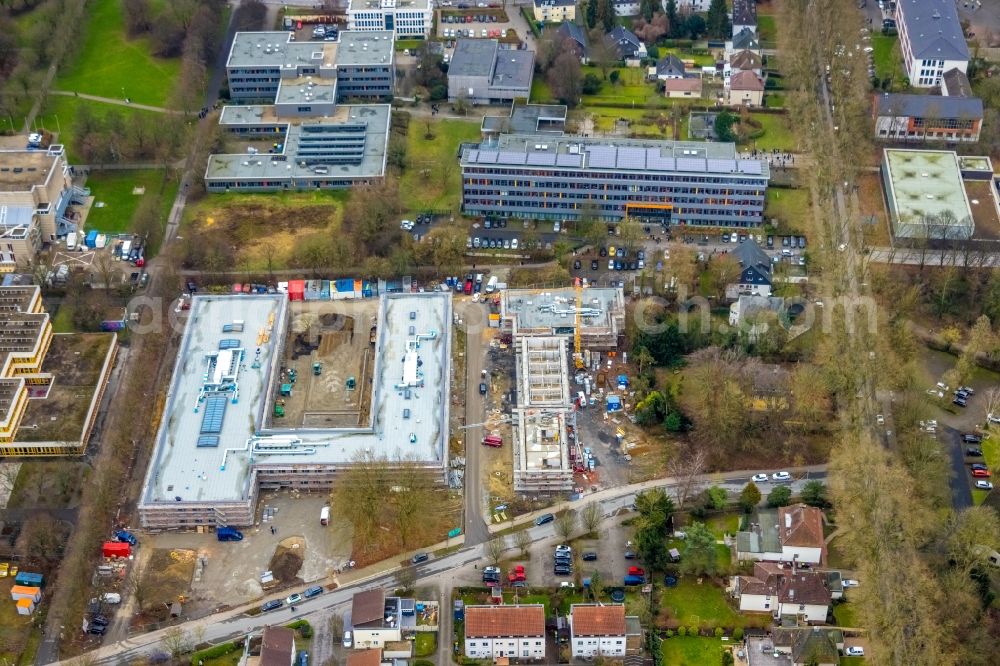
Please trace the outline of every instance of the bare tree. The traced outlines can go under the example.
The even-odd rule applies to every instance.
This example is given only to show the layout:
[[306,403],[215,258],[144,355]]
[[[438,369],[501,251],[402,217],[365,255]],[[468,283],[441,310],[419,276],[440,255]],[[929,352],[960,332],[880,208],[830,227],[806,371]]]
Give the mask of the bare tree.
[[515,538],[515,543],[521,552],[522,558],[526,557],[532,541],[530,533],[527,529],[523,529],[516,532],[514,536]]
[[149,590],[143,579],[143,577],[138,569],[133,569],[128,580],[128,590],[135,601],[140,612],[145,611],[145,604],[148,599],[148,594]]
[[495,536],[486,543],[485,549],[487,557],[491,564],[495,566],[499,563],[503,556],[506,546],[504,538],[501,536]]
[[329,626],[332,637],[334,640],[338,640],[342,638],[344,630],[344,619],[342,615],[337,613],[335,613],[330,616],[329,622]]
[[592,501],[586,505],[582,511],[581,516],[584,527],[588,534],[594,534],[600,525],[602,518],[600,506],[597,502]]
[[165,651],[174,658],[178,658],[190,650],[190,644],[188,635],[181,627],[175,626],[167,629],[161,641],[161,644]]
[[700,447],[688,447],[687,452],[680,452],[671,458],[667,465],[668,476],[677,478],[676,493],[676,505],[678,510],[683,510],[686,500],[690,497],[697,478],[704,471],[708,456],[706,450]]
[[556,518],[555,526],[556,533],[565,541],[569,540],[576,528],[577,522],[577,517],[575,511],[568,509]]
[[985,395],[986,397],[986,426],[989,427],[994,423],[990,417],[995,415],[1000,418],[1000,388],[995,387],[988,390]]

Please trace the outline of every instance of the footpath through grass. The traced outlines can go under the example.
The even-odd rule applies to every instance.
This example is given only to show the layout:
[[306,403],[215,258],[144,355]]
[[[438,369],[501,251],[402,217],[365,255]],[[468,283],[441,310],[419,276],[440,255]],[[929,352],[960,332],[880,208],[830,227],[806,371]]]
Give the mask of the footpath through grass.
[[49,95],[43,111],[36,119],[39,126],[58,135],[58,143],[65,144],[68,162],[76,165],[81,163],[78,147],[80,142],[77,127],[77,111],[82,105],[87,105],[95,117],[104,119],[110,114],[118,114],[123,118],[128,118],[135,114],[147,114],[153,116],[163,115],[156,112],[140,110],[133,107],[108,104],[74,97]]
[[[83,35],[79,55],[71,60],[54,84],[55,89],[79,92],[116,99],[129,98],[132,102],[163,107],[172,92],[180,70],[180,58],[165,59],[152,57],[148,38],[126,39],[122,0],[90,0],[86,14],[88,20],[82,31]],[[160,4],[153,2],[154,9]]]

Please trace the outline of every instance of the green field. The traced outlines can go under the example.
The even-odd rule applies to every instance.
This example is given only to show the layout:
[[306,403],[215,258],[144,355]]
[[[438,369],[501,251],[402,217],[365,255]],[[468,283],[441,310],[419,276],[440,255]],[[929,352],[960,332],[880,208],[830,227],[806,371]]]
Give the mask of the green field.
[[694,577],[681,576],[676,587],[665,588],[661,598],[661,608],[669,613],[670,617],[684,626],[733,627],[745,625],[747,617],[739,614],[726,602],[724,590],[705,579],[700,586]]
[[899,37],[873,34],[871,40],[872,53],[875,70],[875,76],[881,79],[888,77],[893,77],[894,87],[904,84],[907,80],[903,70],[901,56],[896,49]]
[[[133,215],[144,197],[161,197],[162,224],[164,225],[176,195],[178,184],[175,178],[165,177],[163,170],[145,170],[111,171],[94,171],[88,176],[86,187],[90,188],[95,204],[91,209],[86,224],[87,230],[94,229],[102,233],[116,234],[129,231]],[[146,188],[143,195],[133,194],[135,187]],[[97,207],[97,203],[104,203],[102,207]]]
[[133,114],[147,114],[151,116],[161,116],[158,112],[140,110],[133,107],[108,104],[66,96],[50,95],[47,99],[43,112],[36,117],[37,126],[57,134],[57,142],[65,145],[68,161],[72,164],[80,164],[81,160],[78,152],[78,142],[76,118],[77,110],[83,105],[87,105],[96,117],[104,117],[111,113],[118,113],[125,119]]
[[128,40],[125,34],[121,0],[91,0],[87,10],[88,22],[83,31],[83,41],[78,54],[55,81],[54,89],[79,92],[116,99],[130,98],[133,102],[163,107],[171,94],[180,69],[180,59],[164,59],[152,57],[147,38]]
[[461,176],[457,161],[459,145],[463,142],[479,141],[480,135],[480,121],[446,120],[430,121],[431,137],[427,137],[427,121],[414,119],[409,125],[407,137],[407,168],[401,177],[399,185],[401,200],[405,208],[410,211],[456,209],[460,202]]
[[833,613],[837,626],[852,628],[859,628],[859,623],[857,605],[849,603],[839,603],[833,606]]
[[780,151],[796,151],[796,141],[791,129],[787,115],[771,113],[756,113],[751,115],[761,126],[764,131],[763,135],[754,140],[746,142],[744,148],[751,145],[759,150],[769,150],[776,149]]
[[532,83],[530,97],[530,102],[535,103],[549,103],[555,101],[547,82],[540,76],[534,76]]
[[[657,105],[661,104],[665,106],[667,102],[663,95],[658,92],[655,83],[647,82],[644,77],[645,71],[640,68],[618,68],[608,72],[617,71],[620,77],[618,83],[612,84],[609,80],[605,79],[599,91],[593,95],[582,95],[583,107],[595,104],[613,105],[627,107]],[[593,74],[600,77],[602,72],[596,68],[583,68],[584,75]]]
[[761,42],[774,43],[776,38],[776,26],[775,17],[770,15],[758,15],[757,20],[758,35]]
[[723,651],[723,643],[719,639],[704,637],[678,636],[662,640],[661,647],[662,663],[672,666],[698,666],[720,664]]
[[777,219],[776,229],[781,233],[792,232],[804,232],[808,227],[810,210],[809,197],[809,191],[802,189],[793,189],[769,187],[766,194],[764,215],[768,224],[772,224],[771,219]]

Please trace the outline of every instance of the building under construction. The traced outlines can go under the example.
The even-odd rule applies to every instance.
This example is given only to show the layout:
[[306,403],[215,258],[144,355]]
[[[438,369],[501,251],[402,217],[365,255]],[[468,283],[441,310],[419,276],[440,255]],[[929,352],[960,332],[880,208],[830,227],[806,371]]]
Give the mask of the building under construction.
[[583,349],[602,351],[617,349],[624,331],[625,311],[623,291],[619,288],[588,288],[578,291],[571,286],[563,289],[549,290],[506,290],[502,293],[500,318],[502,331],[511,332],[514,342],[525,336],[573,336],[579,319],[580,325],[580,341]]
[[518,492],[565,492],[573,489],[573,451],[576,446],[575,433],[575,412],[570,398],[567,340],[565,336],[523,336],[515,341],[517,406],[512,409],[514,490]]

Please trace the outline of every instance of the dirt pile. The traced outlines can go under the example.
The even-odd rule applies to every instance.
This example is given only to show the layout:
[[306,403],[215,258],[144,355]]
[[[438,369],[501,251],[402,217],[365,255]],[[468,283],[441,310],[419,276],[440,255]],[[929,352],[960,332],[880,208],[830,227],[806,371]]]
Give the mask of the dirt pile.
[[295,580],[303,564],[305,552],[305,540],[301,537],[289,537],[281,541],[276,548],[268,566],[276,582],[283,584],[288,584]]

